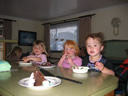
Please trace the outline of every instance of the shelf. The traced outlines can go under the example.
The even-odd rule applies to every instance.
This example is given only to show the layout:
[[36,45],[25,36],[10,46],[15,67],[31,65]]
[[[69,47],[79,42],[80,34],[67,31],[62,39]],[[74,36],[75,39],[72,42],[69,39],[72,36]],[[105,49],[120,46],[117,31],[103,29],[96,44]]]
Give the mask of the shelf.
[[18,41],[16,40],[0,40],[0,42],[11,43],[18,43]]
[[0,42],[0,60],[5,60],[5,43],[4,42]]

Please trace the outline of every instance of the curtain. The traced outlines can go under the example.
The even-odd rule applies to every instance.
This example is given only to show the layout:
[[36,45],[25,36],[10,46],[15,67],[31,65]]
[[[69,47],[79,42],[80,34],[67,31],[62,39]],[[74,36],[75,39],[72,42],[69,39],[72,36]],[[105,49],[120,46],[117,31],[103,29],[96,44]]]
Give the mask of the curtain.
[[45,24],[44,27],[44,40],[46,47],[47,52],[50,53],[50,24]]
[[[11,40],[12,38],[12,22],[13,21],[4,19],[3,21],[4,29],[4,34],[5,40]],[[10,53],[12,46],[11,48],[11,44],[7,43],[4,45],[6,46],[5,49],[5,57],[9,51]]]
[[91,16],[87,17],[81,17],[79,20],[79,46],[80,48],[85,46],[85,37],[89,36],[87,35],[91,33]]
[[[79,32],[78,37],[79,41],[77,42],[79,42],[79,46],[80,48],[85,46],[85,37],[89,35],[88,34],[92,33],[91,32],[91,16],[87,16],[89,17],[81,17],[79,20],[79,30],[78,34]],[[44,27],[44,40],[46,47],[48,53],[50,53],[50,24],[45,24]]]

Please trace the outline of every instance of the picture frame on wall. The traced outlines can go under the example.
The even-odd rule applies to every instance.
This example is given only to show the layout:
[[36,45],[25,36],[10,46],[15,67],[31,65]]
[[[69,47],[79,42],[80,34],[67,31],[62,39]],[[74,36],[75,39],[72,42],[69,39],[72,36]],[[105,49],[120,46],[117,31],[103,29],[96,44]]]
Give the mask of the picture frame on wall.
[[34,41],[36,40],[37,33],[35,32],[28,31],[20,30],[19,29],[18,38],[18,45],[21,46],[32,46]]

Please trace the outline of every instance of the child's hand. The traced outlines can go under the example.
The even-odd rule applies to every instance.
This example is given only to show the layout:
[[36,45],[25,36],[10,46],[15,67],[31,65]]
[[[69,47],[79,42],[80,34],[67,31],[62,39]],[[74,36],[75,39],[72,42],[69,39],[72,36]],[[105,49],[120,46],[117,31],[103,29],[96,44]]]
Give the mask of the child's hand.
[[67,58],[67,54],[65,53],[62,57],[63,60]]
[[104,69],[104,64],[103,64],[100,62],[96,62],[95,65],[95,67],[101,71]]
[[25,63],[29,61],[29,58],[28,57],[24,57],[23,59],[22,57],[23,62]]
[[71,66],[73,63],[72,58],[70,56],[68,59],[67,57],[67,61]]

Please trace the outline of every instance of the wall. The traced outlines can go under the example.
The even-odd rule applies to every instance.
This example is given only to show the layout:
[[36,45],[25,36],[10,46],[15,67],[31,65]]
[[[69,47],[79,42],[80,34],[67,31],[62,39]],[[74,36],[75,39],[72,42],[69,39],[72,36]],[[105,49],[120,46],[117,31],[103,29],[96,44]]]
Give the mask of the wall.
[[[128,38],[127,30],[128,32],[128,11],[127,13],[128,8],[128,4],[124,4],[124,5],[115,6],[107,8],[105,8],[94,11],[96,14],[97,15],[92,18],[92,32],[103,32],[105,36],[105,39],[108,40],[115,39],[128,40],[127,36]],[[114,34],[113,36],[113,28],[111,24],[111,23],[112,18],[116,17],[120,18],[121,22],[119,29],[119,33],[120,31],[119,35],[115,36]]]
[[[95,13],[96,15],[92,17],[92,32],[103,32],[105,36],[105,40],[118,39],[124,40],[128,40],[127,36],[128,38],[127,30],[128,32],[128,11],[127,13],[128,7],[128,3],[126,4],[124,4],[113,6],[106,8],[99,9],[91,11],[79,13],[74,15],[62,17],[60,18],[54,19],[47,21],[44,22],[52,22],[66,19],[73,18],[81,16],[90,14],[94,14]],[[120,29],[119,32],[120,32],[118,36],[113,35],[113,28],[111,24],[112,17],[113,18],[115,17],[119,17],[121,21],[121,23],[119,29]],[[59,55],[55,53],[51,53],[52,56],[55,57],[59,57],[61,56],[60,52]]]
[[[41,24],[43,23],[40,22],[28,20],[22,19],[17,19],[16,22],[13,22],[12,27],[12,39],[14,40],[18,40],[18,30],[23,30],[28,31],[37,32],[37,39],[39,40],[43,40],[44,35],[43,37],[43,30],[42,32],[43,28]],[[27,51],[31,52],[32,48],[31,46],[21,46],[24,50],[24,52],[29,52]],[[14,44],[13,46],[15,46]]]
[[[16,20],[16,22],[12,22],[12,40],[14,40],[18,41],[18,32],[19,30],[23,30],[28,31],[37,32],[37,39],[39,40],[43,40],[44,34],[43,33],[43,29],[42,22],[35,21],[26,19],[17,18],[8,16],[4,16],[0,15],[1,18],[5,18],[9,19]],[[31,52],[32,51],[32,47],[30,46],[19,46],[22,47],[24,52],[29,52],[27,51]],[[17,44],[12,44],[13,47],[19,45]]]
[[[108,40],[115,39],[119,39],[128,40],[128,33],[127,35],[128,27],[128,11],[127,13],[128,8],[128,4],[121,4],[123,5],[119,5],[106,8],[99,9],[91,11],[79,13],[77,14],[63,17],[54,19],[47,21],[43,21],[43,23],[47,22],[51,22],[61,20],[72,18],[74,18],[80,16],[91,14],[93,14],[95,13],[96,15],[92,17],[92,32],[103,32],[105,35],[105,39]],[[0,16],[2,19],[2,17],[4,18],[13,19],[17,21],[15,22],[13,22],[12,27],[12,39],[17,40],[18,40],[18,30],[23,30],[37,32],[38,35],[37,36],[38,39],[43,40],[44,34],[43,26],[42,25],[41,26],[42,22],[40,22],[29,20],[18,18],[11,17],[5,16]],[[113,32],[113,28],[111,24],[112,17],[113,18],[115,17],[119,17],[121,20],[120,30],[120,34],[118,36],[114,36],[112,32]],[[27,47],[22,47],[24,51],[25,52],[29,51],[29,52],[31,51],[31,47],[25,46]],[[51,53],[52,56],[56,57],[60,57],[61,55],[62,54]],[[18,44],[14,44],[13,46],[17,45]]]
[[[128,11],[127,13],[128,7],[128,2],[127,4],[123,4],[109,7],[105,8],[103,8],[91,11],[79,13],[77,14],[63,17],[54,19],[47,21],[43,21],[46,22],[52,22],[66,19],[73,18],[86,15],[93,14],[95,13],[96,15],[92,17],[92,32],[103,32],[105,34],[105,38],[106,40],[115,39],[120,39],[127,40],[128,38],[127,39],[128,35],[127,33],[128,29]],[[119,17],[121,19],[120,30],[120,34],[118,36],[114,36],[113,33],[113,28],[111,24],[112,17],[113,18],[115,17]]]

